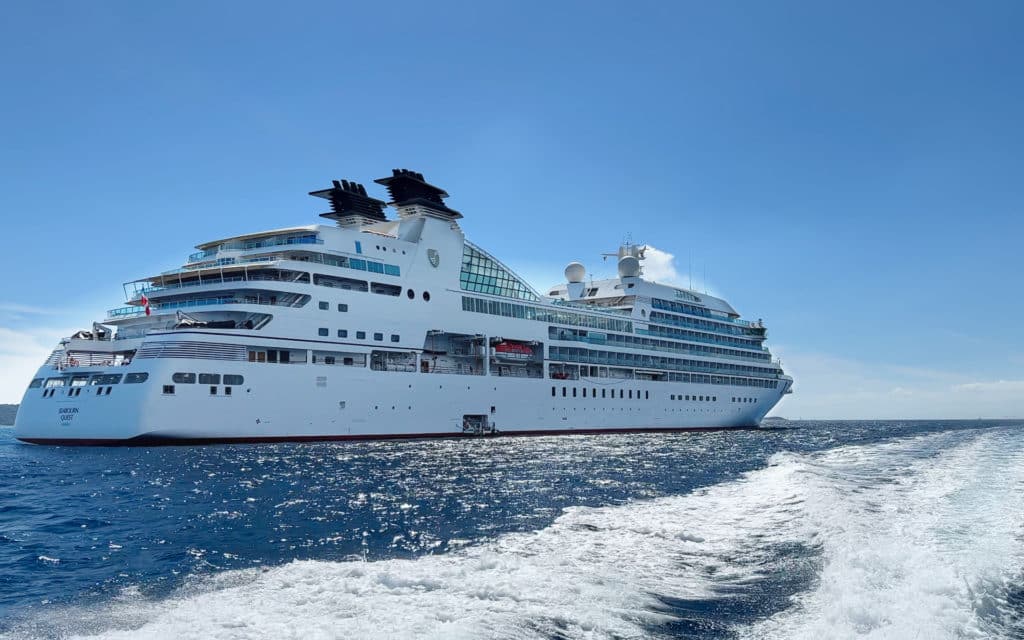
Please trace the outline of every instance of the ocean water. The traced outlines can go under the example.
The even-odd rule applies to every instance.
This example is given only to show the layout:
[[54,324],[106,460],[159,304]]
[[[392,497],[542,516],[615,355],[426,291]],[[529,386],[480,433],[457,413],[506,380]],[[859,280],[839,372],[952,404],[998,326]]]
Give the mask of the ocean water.
[[0,637],[231,639],[252,638],[616,638],[1024,638],[1024,422],[965,422],[796,422],[762,431],[398,442],[121,449],[46,448],[17,444],[8,428],[0,428]]

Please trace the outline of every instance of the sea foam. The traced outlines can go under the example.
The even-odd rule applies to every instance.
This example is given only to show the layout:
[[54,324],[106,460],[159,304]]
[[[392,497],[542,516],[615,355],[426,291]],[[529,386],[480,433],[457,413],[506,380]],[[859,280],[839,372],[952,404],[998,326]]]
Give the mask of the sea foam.
[[135,594],[97,608],[58,611],[38,632],[86,638],[411,638],[641,638],[670,637],[682,613],[673,603],[739,598],[788,569],[793,560],[778,550],[798,548],[797,561],[813,566],[812,576],[780,610],[768,611],[757,621],[719,620],[741,636],[753,638],[913,638],[989,637],[1014,634],[1014,619],[1005,594],[1022,569],[1018,519],[1024,505],[1024,460],[1019,436],[993,430],[969,435],[936,434],[879,445],[847,446],[816,454],[775,454],[767,467],[689,494],[598,508],[569,508],[547,528],[532,532],[508,534],[443,554],[373,562],[295,562],[262,571],[230,571],[194,581],[167,598],[151,600]]

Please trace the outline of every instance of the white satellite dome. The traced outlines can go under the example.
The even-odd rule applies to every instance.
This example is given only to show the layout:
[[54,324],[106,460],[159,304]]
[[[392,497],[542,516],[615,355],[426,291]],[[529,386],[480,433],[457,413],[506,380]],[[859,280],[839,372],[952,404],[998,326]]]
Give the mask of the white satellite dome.
[[639,277],[641,270],[639,261],[637,257],[631,255],[627,255],[619,259],[618,266],[618,273],[620,278],[635,277]]
[[580,283],[584,281],[586,272],[584,265],[578,262],[571,262],[565,269],[564,273],[566,278],[569,283]]

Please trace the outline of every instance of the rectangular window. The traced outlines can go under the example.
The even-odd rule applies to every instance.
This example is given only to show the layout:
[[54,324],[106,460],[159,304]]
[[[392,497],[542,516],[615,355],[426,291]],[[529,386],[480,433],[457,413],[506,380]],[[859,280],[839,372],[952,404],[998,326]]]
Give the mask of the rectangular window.
[[348,305],[345,303],[339,303],[337,306],[338,311],[341,312],[348,312]]
[[356,338],[362,340],[366,339],[366,332],[364,331],[357,331],[356,334]]
[[373,339],[376,341],[383,341],[383,333],[379,332],[375,332],[373,335]]
[[628,394],[628,398],[632,400],[633,394],[632,390],[629,390]]
[[210,395],[216,395],[217,393],[217,386],[211,386],[209,387],[210,393]]
[[326,301],[319,301],[319,309],[322,310],[328,310],[329,308],[329,303]]
[[33,379],[30,384],[28,388],[38,388],[42,387],[43,379],[39,378],[41,379]]
[[196,381],[196,373],[183,373],[179,372],[172,375],[172,381],[176,383],[183,384],[194,384]]
[[384,273],[387,275],[400,276],[400,268],[395,265],[384,264]]
[[258,351],[260,352],[256,352],[256,361],[262,363],[266,362],[266,357],[267,355],[265,351]]
[[325,337],[329,335],[329,331],[328,328],[319,328],[318,331],[318,335],[321,336]]
[[337,330],[337,337],[342,338],[347,338],[348,336],[348,331],[345,329],[341,329]]
[[174,385],[163,385],[162,390],[163,394],[168,395],[172,395],[175,393],[175,389]]
[[562,397],[566,397],[567,393],[566,387],[563,386],[562,389]]
[[645,390],[645,399],[649,399],[649,391],[647,390]]
[[577,397],[577,388],[574,387],[572,391],[572,395],[574,398]]
[[400,336],[397,334],[391,334],[390,337],[390,341],[393,343],[398,343],[400,340]]
[[136,373],[130,373],[126,375],[125,380],[125,384],[135,384],[145,382],[148,378],[148,373],[144,372],[140,372]]
[[267,363],[278,363],[278,351],[270,349],[271,350],[267,350]]
[[224,374],[224,385],[240,385],[244,383],[244,379],[242,375]]
[[379,294],[394,296],[399,296],[403,290],[398,286],[372,282],[370,286],[371,292]]
[[552,397],[555,397],[556,395],[556,388],[557,387],[553,386],[551,388],[551,393]]
[[587,394],[587,389],[583,387],[582,394],[584,398],[588,397]]
[[601,397],[604,398],[606,398],[606,389],[602,389]]
[[220,384],[220,374],[200,373],[199,376],[199,383],[209,385],[216,385]]
[[355,241],[355,252],[358,254],[362,254],[362,249],[361,242],[359,241]]
[[232,387],[228,386],[226,386],[224,390],[224,394],[227,396],[231,395],[232,393]]

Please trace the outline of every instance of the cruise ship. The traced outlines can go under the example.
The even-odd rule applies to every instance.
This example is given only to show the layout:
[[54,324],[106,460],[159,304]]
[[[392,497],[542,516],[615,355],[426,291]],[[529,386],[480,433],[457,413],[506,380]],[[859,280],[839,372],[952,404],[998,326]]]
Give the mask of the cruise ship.
[[643,278],[644,247],[627,242],[616,252],[618,278],[591,280],[580,262],[568,264],[563,282],[539,293],[492,254],[464,238],[459,212],[446,205],[447,192],[404,168],[376,181],[390,194],[388,202],[370,196],[362,184],[343,180],[309,194],[331,203],[323,223],[258,232],[202,243],[182,267],[124,284],[126,305],[109,311],[106,318],[61,341],[28,385],[16,419],[15,437],[29,443],[73,445],[138,445],[658,431],[755,427],[794,384],[767,349],[765,324],[743,320],[724,299]]

